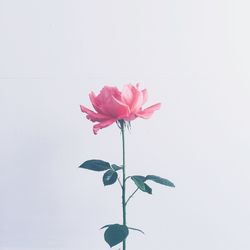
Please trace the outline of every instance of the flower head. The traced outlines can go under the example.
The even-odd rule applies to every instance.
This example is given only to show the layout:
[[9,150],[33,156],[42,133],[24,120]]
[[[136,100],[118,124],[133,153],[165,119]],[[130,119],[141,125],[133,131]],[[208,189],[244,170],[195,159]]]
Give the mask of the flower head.
[[89,95],[90,100],[95,110],[95,112],[89,109],[82,105],[80,105],[81,111],[87,114],[86,118],[94,122],[99,122],[93,126],[93,130],[94,134],[97,134],[98,130],[106,127],[110,125],[119,120],[131,121],[139,117],[146,119],[150,118],[153,113],[160,108],[161,104],[158,103],[149,107],[143,110],[142,107],[148,98],[147,89],[139,90],[139,84],[134,85],[128,84],[126,84],[121,92],[117,87],[104,86],[100,92],[97,96],[92,91]]

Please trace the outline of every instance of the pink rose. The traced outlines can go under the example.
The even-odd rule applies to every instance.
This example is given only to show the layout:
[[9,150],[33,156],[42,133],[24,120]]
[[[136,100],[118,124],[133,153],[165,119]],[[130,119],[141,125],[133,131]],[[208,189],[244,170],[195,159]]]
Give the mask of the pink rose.
[[124,86],[122,92],[115,87],[105,86],[100,92],[100,94],[96,96],[92,91],[89,95],[90,100],[96,112],[89,109],[82,105],[80,105],[81,111],[87,114],[86,118],[94,122],[99,122],[93,126],[93,130],[94,134],[97,134],[98,130],[106,127],[110,125],[119,120],[131,121],[138,117],[144,118],[145,119],[150,118],[154,111],[159,109],[161,105],[160,102],[145,109],[142,109],[142,107],[148,98],[147,89],[139,90],[139,84],[134,85],[129,84]]

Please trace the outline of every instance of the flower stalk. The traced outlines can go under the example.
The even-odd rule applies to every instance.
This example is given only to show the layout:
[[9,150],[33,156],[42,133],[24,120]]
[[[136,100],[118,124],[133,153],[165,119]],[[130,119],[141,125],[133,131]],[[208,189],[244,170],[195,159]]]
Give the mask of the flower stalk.
[[[120,120],[120,125],[122,137],[122,153],[123,157],[122,180],[122,206],[123,224],[125,226],[127,226],[126,217],[126,171],[125,154],[125,122],[124,120]],[[123,242],[123,250],[126,250],[126,239],[124,239]]]
[[[139,117],[145,119],[150,118],[154,112],[160,108],[161,104],[157,103],[147,108],[143,109],[142,107],[148,98],[147,89],[139,90],[139,84],[134,85],[126,84],[121,92],[117,87],[108,86],[104,86],[98,95],[95,95],[93,91],[88,95],[95,111],[93,111],[82,105],[80,105],[81,111],[86,114],[86,118],[95,123],[93,127],[94,134],[96,134],[99,130],[107,127],[116,122],[121,132],[122,152],[122,165],[112,164],[106,161],[98,159],[93,159],[83,162],[79,167],[81,168],[98,172],[104,172],[102,180],[105,187],[117,183],[118,181],[122,192],[122,224],[117,223],[104,225],[101,229],[105,229],[104,238],[110,247],[116,246],[118,244],[122,243],[122,250],[126,250],[126,239],[129,234],[130,230],[137,231],[143,233],[143,231],[137,228],[127,226],[127,220],[126,209],[127,205],[137,192],[139,190],[148,194],[152,194],[152,188],[145,182],[150,181],[169,187],[176,187],[173,183],[167,179],[151,174],[145,176],[139,175],[126,176],[125,142],[125,128],[131,129],[130,122]],[[132,181],[136,187],[134,192],[126,197],[126,183],[128,180]],[[117,172],[121,170],[122,174],[120,179]]]

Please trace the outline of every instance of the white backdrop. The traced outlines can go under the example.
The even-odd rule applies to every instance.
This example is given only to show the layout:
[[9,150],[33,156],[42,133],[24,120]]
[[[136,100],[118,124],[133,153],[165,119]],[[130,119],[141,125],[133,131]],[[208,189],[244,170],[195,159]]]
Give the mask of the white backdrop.
[[0,110],[1,114],[0,133],[1,142],[0,147],[0,249],[73,249],[104,250],[109,248],[103,239],[103,232],[99,230],[102,225],[121,221],[120,191],[118,186],[103,187],[100,174],[76,168],[84,161],[93,158],[100,158],[117,164],[121,164],[121,143],[119,131],[115,125],[103,130],[96,136],[92,134],[92,125],[80,111],[79,104],[89,105],[88,93],[93,90],[98,93],[104,84],[120,86],[124,84],[140,82],[149,92],[149,105],[161,101],[163,107],[149,120],[135,120],[132,124],[132,131],[126,135],[127,147],[128,174],[156,174],[171,179],[176,185],[176,189],[171,189],[152,184],[153,196],[139,192],[128,207],[128,221],[131,226],[139,227],[146,232],[145,236],[133,231],[128,239],[128,249],[159,250],[249,250],[250,212],[250,159],[249,155],[250,125],[249,111],[250,103],[250,69],[249,1],[239,0],[193,0],[163,1],[131,0],[123,1],[45,0],[41,1],[23,0],[0,0]]

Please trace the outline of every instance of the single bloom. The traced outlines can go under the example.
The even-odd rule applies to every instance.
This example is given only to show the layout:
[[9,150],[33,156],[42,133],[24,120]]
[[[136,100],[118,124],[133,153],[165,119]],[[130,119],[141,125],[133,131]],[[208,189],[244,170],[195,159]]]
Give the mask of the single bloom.
[[139,90],[139,84],[134,85],[128,84],[124,86],[122,92],[116,87],[104,86],[100,92],[97,96],[92,91],[89,95],[90,100],[95,111],[89,109],[82,105],[80,105],[81,111],[87,114],[85,117],[93,122],[98,122],[93,127],[94,134],[97,134],[98,130],[99,130],[108,126],[119,120],[131,121],[139,117],[146,119],[150,118],[154,112],[160,108],[161,104],[159,103],[153,105],[145,109],[142,108],[148,98],[148,94],[146,89]]

